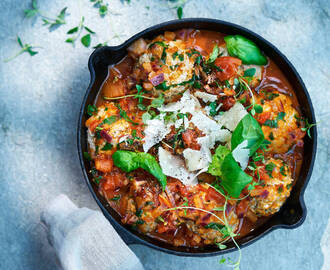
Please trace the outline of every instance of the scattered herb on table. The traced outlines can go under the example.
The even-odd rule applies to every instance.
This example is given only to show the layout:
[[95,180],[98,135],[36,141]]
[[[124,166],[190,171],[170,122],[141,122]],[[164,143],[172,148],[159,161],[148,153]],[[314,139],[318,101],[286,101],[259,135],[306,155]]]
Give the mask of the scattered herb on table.
[[178,19],[182,19],[183,13],[183,7],[181,6],[177,8],[177,13]]
[[32,8],[30,9],[25,9],[24,12],[26,18],[30,18],[34,17],[38,15],[41,17],[44,24],[43,25],[49,26],[50,31],[51,30],[55,30],[58,27],[64,24],[66,24],[65,18],[67,14],[66,12],[67,8],[68,7],[63,8],[58,15],[54,18],[52,18],[44,14],[45,13],[38,8],[37,0],[32,0]]
[[19,45],[21,48],[22,49],[13,56],[4,60],[4,62],[8,62],[14,59],[25,52],[29,53],[31,57],[37,54],[38,52],[34,50],[35,46],[28,44],[23,44],[20,38],[21,37],[17,37],[17,41]]
[[91,36],[95,34],[95,32],[85,25],[84,26],[84,22],[85,20],[83,16],[80,21],[78,26],[75,27],[70,29],[67,33],[69,35],[71,35],[71,37],[67,38],[66,41],[67,43],[71,43],[74,45],[76,40],[78,39],[83,31],[84,31],[88,34],[86,34],[81,38],[81,42],[85,47],[89,47],[91,43]]
[[99,9],[99,13],[101,17],[103,17],[107,14],[108,10],[108,8],[107,4],[105,4],[103,0],[90,0],[93,4],[94,2],[94,7],[95,7]]

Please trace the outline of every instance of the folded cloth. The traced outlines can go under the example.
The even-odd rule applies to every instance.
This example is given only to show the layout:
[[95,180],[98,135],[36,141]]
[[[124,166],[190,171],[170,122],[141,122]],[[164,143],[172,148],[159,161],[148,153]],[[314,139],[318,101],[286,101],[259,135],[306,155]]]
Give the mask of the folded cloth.
[[134,270],[142,270],[144,269],[139,260],[120,237],[111,225],[100,212],[91,210],[87,208],[78,208],[66,195],[61,195],[51,201],[48,206],[41,214],[41,220],[46,226],[48,230],[48,238],[50,243],[54,248],[64,270]]

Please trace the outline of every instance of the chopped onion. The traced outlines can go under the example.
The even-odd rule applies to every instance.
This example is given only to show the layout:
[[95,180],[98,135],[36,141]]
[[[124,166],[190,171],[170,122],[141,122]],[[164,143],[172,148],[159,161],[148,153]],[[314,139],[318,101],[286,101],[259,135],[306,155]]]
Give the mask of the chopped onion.
[[112,137],[104,130],[101,130],[100,132],[100,136],[106,140],[106,141],[110,143],[112,141]]
[[150,79],[151,83],[155,86],[156,86],[163,82],[164,80],[164,74],[162,73],[159,74]]

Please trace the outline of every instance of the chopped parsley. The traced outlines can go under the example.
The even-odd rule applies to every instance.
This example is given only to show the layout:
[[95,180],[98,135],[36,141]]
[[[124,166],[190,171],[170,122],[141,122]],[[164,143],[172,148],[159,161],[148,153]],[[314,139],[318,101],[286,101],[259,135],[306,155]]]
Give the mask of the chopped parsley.
[[95,112],[96,114],[98,110],[96,106],[94,105],[90,105],[90,103],[87,107],[87,113],[89,116],[93,116]]
[[119,194],[118,196],[115,196],[109,200],[113,201],[118,201],[121,197]]
[[102,149],[100,150],[105,151],[107,151],[112,149],[113,147],[113,145],[111,143],[107,142],[106,143]]
[[276,166],[273,162],[269,162],[271,163],[268,163],[265,167],[266,170],[268,175],[269,175],[270,178],[273,178],[272,173],[274,169]]

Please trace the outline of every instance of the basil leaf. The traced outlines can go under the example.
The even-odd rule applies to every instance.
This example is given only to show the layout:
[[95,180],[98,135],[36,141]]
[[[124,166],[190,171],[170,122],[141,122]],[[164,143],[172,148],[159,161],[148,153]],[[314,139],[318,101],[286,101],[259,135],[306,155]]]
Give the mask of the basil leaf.
[[221,168],[222,163],[224,159],[230,152],[230,150],[224,146],[220,145],[219,145],[216,150],[214,155],[212,157],[212,161],[209,166],[208,170],[208,174],[209,173],[215,176],[221,176],[222,173]]
[[146,112],[142,115],[142,120],[145,125],[147,121],[152,119],[152,117],[150,113]]
[[250,149],[249,157],[250,155],[251,157],[264,141],[264,135],[260,126],[258,122],[249,114],[247,114],[239,123],[235,129],[232,134],[231,143],[231,149],[233,150],[241,143],[245,140],[247,140],[248,144],[246,148]]
[[240,167],[233,157],[231,153],[229,153],[224,159],[221,166],[221,170],[222,176],[221,175],[222,182],[221,180],[221,185],[232,197],[237,198],[238,198],[241,192],[247,184],[248,184],[252,181],[252,177],[246,174]]
[[240,35],[231,35],[224,37],[229,55],[236,57],[237,57],[242,60],[243,64],[245,64],[266,65],[268,61],[267,60],[267,59],[253,41],[250,40]]
[[134,152],[123,150],[119,150],[114,153],[112,157],[114,162],[114,165],[126,172],[130,172],[139,168],[141,168],[145,170],[154,176],[158,181],[162,187],[163,191],[165,188],[167,183],[167,179],[158,163],[155,158],[151,155],[147,153],[141,152]]

